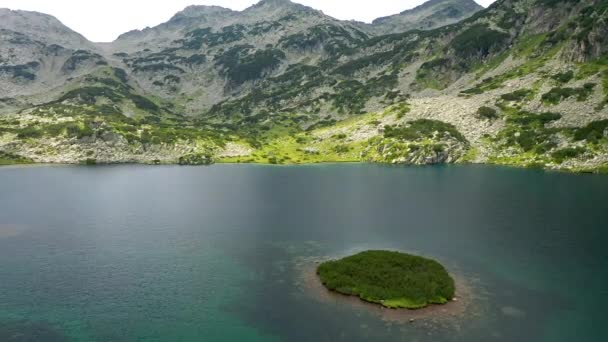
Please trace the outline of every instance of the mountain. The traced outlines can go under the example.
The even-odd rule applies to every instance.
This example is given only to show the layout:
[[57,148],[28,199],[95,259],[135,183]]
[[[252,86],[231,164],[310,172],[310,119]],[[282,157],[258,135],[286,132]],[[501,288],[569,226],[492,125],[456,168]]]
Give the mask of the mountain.
[[45,98],[49,89],[65,85],[68,79],[78,75],[86,74],[95,67],[108,64],[99,53],[96,46],[77,33],[73,31],[51,16],[33,12],[0,9],[0,93],[4,97],[11,98],[27,95],[39,95]]
[[80,49],[85,48],[90,49],[94,49],[94,45],[81,35],[73,31],[64,25],[57,19],[49,15],[35,12],[23,11],[16,11],[0,8],[0,29],[16,32],[26,36],[32,40],[42,42],[48,45],[54,44],[73,49]]
[[[607,0],[499,0],[483,11],[469,1],[436,0],[395,16],[380,19],[369,25],[337,20],[311,8],[284,0],[265,0],[240,12],[216,7],[190,6],[160,26],[127,33],[110,44],[78,43],[77,36],[62,44],[31,33],[3,29],[0,33],[0,91],[5,94],[0,103],[0,152],[21,161],[50,162],[128,162],[202,164],[214,161],[289,163],[332,161],[361,161],[414,164],[477,162],[583,171],[608,171],[608,83]],[[433,28],[448,19],[449,8],[459,8],[465,19],[451,25]]]
[[428,30],[456,23],[471,16],[484,8],[472,0],[430,0],[417,7],[403,12],[399,14],[376,19],[371,25],[364,25],[365,28],[376,34],[387,34],[403,32],[410,30]]

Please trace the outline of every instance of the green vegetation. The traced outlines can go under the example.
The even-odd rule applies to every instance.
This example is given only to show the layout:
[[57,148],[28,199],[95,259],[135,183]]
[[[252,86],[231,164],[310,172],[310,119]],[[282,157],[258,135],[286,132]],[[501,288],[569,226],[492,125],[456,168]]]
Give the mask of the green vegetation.
[[510,38],[508,34],[498,31],[490,29],[488,25],[482,24],[475,24],[462,32],[452,40],[450,45],[455,51],[457,56],[464,58],[484,58],[489,55],[496,52],[500,48],[504,47]]
[[35,72],[39,69],[41,63],[37,62],[31,62],[21,65],[0,65],[0,74],[9,74],[15,79],[19,79],[31,81],[35,80],[36,76]]
[[89,123],[84,123],[80,124],[75,122],[63,122],[61,123],[40,124],[27,126],[22,128],[17,128],[10,131],[16,132],[18,139],[34,139],[44,137],[55,137],[64,136],[70,138],[74,137],[78,139],[93,135],[93,130],[90,128]]
[[512,50],[512,54],[519,58],[526,58],[525,63],[499,75],[485,78],[475,86],[461,92],[464,96],[480,94],[490,90],[502,88],[505,82],[512,79],[532,74],[544,65],[555,56],[561,49],[565,42],[561,41],[549,44],[545,42],[548,36],[547,34],[538,34],[521,37]]
[[107,63],[101,55],[89,51],[83,50],[77,50],[68,58],[62,67],[63,72],[72,72],[85,63],[94,63],[98,65],[107,65]]
[[596,85],[597,84],[591,83],[586,83],[583,87],[577,88],[563,88],[557,87],[553,88],[548,92],[542,95],[542,101],[546,104],[556,105],[561,102],[561,101],[570,97],[576,97],[577,101],[581,102],[586,100],[591,94]]
[[14,154],[2,151],[0,151],[0,166],[5,165],[26,164],[32,163],[34,162],[30,159]]
[[330,99],[339,113],[362,114],[366,105],[367,101],[373,97],[387,94],[387,92],[398,84],[398,78],[397,74],[389,74],[376,77],[369,80],[365,83],[354,80],[349,80],[338,83],[334,88],[336,94],[326,95],[325,98]]
[[446,58],[439,58],[423,63],[418,70],[416,76],[416,83],[423,88],[428,88],[441,90],[444,89],[452,82],[451,76],[451,60]]
[[557,150],[552,153],[551,154],[552,158],[558,163],[561,164],[564,160],[575,158],[585,153],[586,149],[585,148],[577,147],[568,147],[561,149]]
[[513,92],[501,95],[501,99],[507,101],[516,102],[520,102],[525,99],[530,99],[530,97],[535,93],[531,90],[527,89],[521,89]]
[[489,120],[493,120],[498,118],[499,117],[498,113],[496,109],[489,107],[483,106],[478,109],[477,113],[480,118]]
[[208,165],[213,164],[214,160],[212,154],[209,152],[205,153],[202,153],[190,154],[180,157],[178,161],[179,165]]
[[195,50],[200,50],[205,45],[209,47],[213,47],[222,44],[228,44],[242,40],[247,32],[245,26],[239,24],[223,27],[219,32],[212,32],[211,28],[199,28],[188,33],[185,40],[181,40],[182,46],[184,49]]
[[322,47],[326,52],[332,56],[336,56],[352,54],[353,48],[356,44],[361,42],[368,37],[363,33],[359,31],[351,32],[342,27],[329,24],[322,24],[309,28],[306,32],[294,34],[286,37],[281,38],[279,44],[283,47],[288,49],[305,50],[312,50]]
[[551,7],[556,7],[560,5],[571,5],[575,4],[579,2],[579,0],[537,0],[537,3],[544,6]]
[[536,157],[543,157],[550,151],[557,147],[557,135],[561,133],[565,129],[553,128],[546,128],[547,124],[561,119],[561,115],[557,113],[534,113],[515,109],[503,106],[502,108],[506,115],[506,127],[498,133],[498,135],[491,140],[498,144],[499,150],[514,148],[519,149],[521,153]]
[[570,82],[574,77],[574,72],[571,70],[569,70],[569,71],[561,73],[556,74],[551,76],[551,78],[563,84]]
[[608,138],[608,120],[600,120],[589,123],[587,126],[577,129],[574,134],[574,140],[579,141],[585,140],[590,143],[594,144],[598,143],[602,139]]
[[453,280],[442,265],[433,260],[397,252],[385,251],[368,251],[339,260],[325,262],[318,267],[317,272],[323,284],[329,289],[345,295],[357,296],[365,301],[380,304],[389,308],[420,309],[432,304],[445,304],[455,296],[455,285]]
[[280,50],[271,48],[263,50],[258,50],[252,53],[253,46],[249,45],[239,45],[230,49],[221,55],[215,57],[215,64],[220,67],[223,75],[225,75],[232,84],[237,86],[249,81],[258,79],[266,72],[271,71],[280,65],[282,60],[286,58],[285,54]]
[[458,131],[454,125],[436,120],[421,119],[417,120],[411,121],[403,125],[397,126],[395,127],[390,125],[385,127],[384,138],[393,138],[405,141],[416,141],[416,140],[432,138],[437,134],[440,136],[447,136],[455,139],[463,143],[468,144],[468,142],[464,136]]

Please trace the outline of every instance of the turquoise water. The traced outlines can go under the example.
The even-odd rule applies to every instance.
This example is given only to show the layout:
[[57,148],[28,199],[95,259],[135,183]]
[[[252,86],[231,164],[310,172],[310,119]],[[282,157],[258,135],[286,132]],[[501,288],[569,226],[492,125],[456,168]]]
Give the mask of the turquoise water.
[[[228,165],[189,168],[132,166],[0,168],[0,341],[607,341],[608,270],[608,177],[475,166],[412,168],[352,164],[287,167]],[[469,283],[474,295],[467,310],[453,322],[426,320],[407,325],[388,322],[368,308],[321,300],[303,284],[302,265],[327,256],[339,256],[370,248],[395,249],[436,258]]]

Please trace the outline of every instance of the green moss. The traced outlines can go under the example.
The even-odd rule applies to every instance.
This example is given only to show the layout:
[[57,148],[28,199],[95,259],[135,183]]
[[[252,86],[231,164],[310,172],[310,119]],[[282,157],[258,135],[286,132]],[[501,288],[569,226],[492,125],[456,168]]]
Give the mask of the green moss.
[[325,262],[318,267],[317,272],[323,284],[329,289],[342,294],[356,296],[365,301],[380,304],[389,308],[419,309],[432,304],[445,304],[454,297],[455,291],[454,282],[443,266],[433,260],[398,252],[382,251],[368,251],[339,260]]

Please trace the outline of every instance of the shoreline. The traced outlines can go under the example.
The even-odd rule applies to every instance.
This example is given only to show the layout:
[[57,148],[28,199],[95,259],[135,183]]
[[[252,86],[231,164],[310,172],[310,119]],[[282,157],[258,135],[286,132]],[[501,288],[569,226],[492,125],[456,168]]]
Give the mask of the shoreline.
[[355,310],[369,313],[388,323],[405,324],[411,324],[419,322],[436,325],[454,324],[459,325],[459,320],[469,317],[468,313],[473,309],[473,286],[460,275],[451,273],[449,274],[455,280],[456,292],[454,299],[443,305],[432,304],[424,308],[414,310],[404,309],[390,309],[378,304],[367,302],[356,296],[344,295],[326,288],[322,283],[316,272],[320,261],[305,261],[295,266],[299,279],[298,284],[306,295],[321,303],[350,307]]
[[517,170],[535,170],[550,173],[554,173],[576,175],[598,175],[603,176],[608,175],[608,169],[601,167],[597,169],[561,169],[537,168],[506,164],[484,163],[467,163],[433,164],[422,165],[412,164],[391,164],[360,161],[328,161],[304,163],[284,163],[278,164],[258,162],[225,162],[219,161],[214,163],[203,165],[181,165],[178,163],[163,163],[159,164],[129,161],[131,162],[114,162],[90,164],[80,163],[41,163],[37,162],[27,163],[6,163],[0,164],[0,168],[29,167],[60,166],[89,167],[124,166],[149,166],[153,167],[166,166],[193,167],[209,167],[215,165],[249,165],[279,167],[307,166],[324,165],[373,165],[393,167],[413,167],[417,168],[432,167],[467,166],[481,166],[501,168]]

